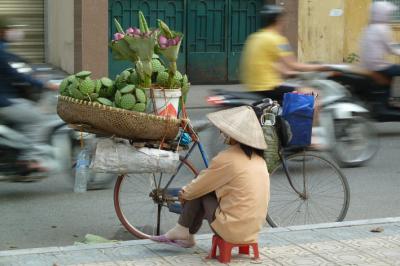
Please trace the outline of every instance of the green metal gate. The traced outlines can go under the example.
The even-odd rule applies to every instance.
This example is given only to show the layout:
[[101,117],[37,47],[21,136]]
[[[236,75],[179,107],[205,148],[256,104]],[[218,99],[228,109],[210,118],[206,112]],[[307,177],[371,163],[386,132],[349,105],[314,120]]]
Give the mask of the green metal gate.
[[227,46],[226,42],[227,38],[227,24],[228,15],[226,5],[227,0],[210,0],[206,1],[198,0],[190,0],[188,7],[188,17],[191,19],[188,22],[187,42],[188,52],[187,73],[192,83],[207,82],[223,82],[227,80]]
[[[174,29],[183,32],[185,36],[181,49],[178,67],[181,72],[188,73],[191,83],[222,83],[237,80],[240,55],[244,41],[249,34],[258,28],[259,20],[256,14],[263,2],[262,0],[180,0],[173,1],[160,0],[109,0],[109,39],[116,30],[112,22],[114,17],[121,21],[124,28],[133,25],[137,25],[137,12],[142,9],[151,27],[156,27],[156,18],[161,18]],[[126,62],[113,61],[110,50],[109,61],[110,76],[114,76],[130,64]]]
[[187,66],[187,71],[192,82],[197,83],[220,83],[238,80],[240,58],[243,45],[248,35],[258,29],[260,24],[260,20],[257,14],[262,5],[263,1],[259,0],[248,1],[240,0],[190,0],[188,6],[188,17],[191,19],[188,21]]
[[230,15],[229,13],[230,20],[229,26],[228,47],[228,62],[227,66],[228,70],[228,81],[234,81],[238,80],[239,76],[239,67],[241,52],[246,39],[249,34],[255,31],[260,28],[261,22],[258,13],[262,6],[264,1],[258,0],[247,1],[237,0],[230,0]]

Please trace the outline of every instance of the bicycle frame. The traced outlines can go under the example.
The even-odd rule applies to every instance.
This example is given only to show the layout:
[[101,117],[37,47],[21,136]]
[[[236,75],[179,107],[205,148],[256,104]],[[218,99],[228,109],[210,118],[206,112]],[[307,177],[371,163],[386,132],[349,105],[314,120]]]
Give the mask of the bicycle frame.
[[[303,199],[307,199],[306,182],[306,176],[304,175],[305,171],[305,164],[303,160],[303,192],[301,192],[295,188],[291,179],[290,176],[289,170],[287,166],[286,161],[281,149],[280,153],[279,151],[279,156],[282,163],[285,174],[290,185],[295,192]],[[303,152],[305,152],[305,149],[303,149]]]
[[189,123],[184,121],[181,126],[182,128],[187,129],[187,133],[189,134],[193,141],[193,143],[189,150],[185,155],[181,161],[175,173],[170,179],[166,185],[164,189],[167,190],[169,186],[172,182],[181,168],[183,164],[183,161],[186,161],[193,151],[196,146],[198,147],[202,157],[204,163],[206,168],[208,168],[209,163],[204,149],[202,145],[198,136]]

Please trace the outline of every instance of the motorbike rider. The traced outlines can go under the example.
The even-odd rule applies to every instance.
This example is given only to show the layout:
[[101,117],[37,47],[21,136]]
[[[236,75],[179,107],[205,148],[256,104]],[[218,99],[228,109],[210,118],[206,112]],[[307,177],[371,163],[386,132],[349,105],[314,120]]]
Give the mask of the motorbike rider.
[[58,87],[54,84],[44,84],[40,81],[29,76],[18,72],[15,68],[11,67],[10,62],[19,56],[7,51],[7,45],[9,41],[12,41],[12,37],[18,35],[5,17],[0,17],[0,116],[3,121],[12,124],[12,126],[26,136],[26,140],[31,148],[25,151],[20,160],[28,169],[41,171],[45,169],[36,160],[38,153],[36,148],[43,142],[40,124],[46,119],[41,113],[38,107],[32,102],[21,97],[16,89],[13,85],[15,82],[22,83],[28,83],[34,88],[46,88],[54,90]]
[[[288,40],[283,34],[283,32],[286,22],[285,11],[281,6],[275,5],[264,5],[260,11],[262,27],[260,30],[250,35],[246,40],[242,55],[240,72],[241,74],[241,80],[248,90],[262,94],[262,97],[269,98],[282,102],[284,94],[295,90],[306,93],[318,93],[314,88],[298,88],[297,85],[284,82],[285,77],[289,77],[297,74],[300,72],[325,71],[330,69],[326,66],[315,64],[309,64],[298,62],[292,50]],[[313,127],[312,146],[316,148],[321,149],[326,146],[323,129],[319,127]],[[314,113],[314,126],[318,125],[318,99],[316,99],[316,109]]]
[[393,78],[400,75],[400,65],[388,62],[385,58],[388,54],[400,55],[400,49],[394,45],[392,37],[392,32],[390,24],[393,14],[398,8],[397,6],[389,2],[383,1],[378,1],[371,4],[369,25],[364,30],[361,40],[361,45],[360,60],[361,66],[372,72],[372,76],[380,86],[378,88],[383,94],[383,101],[388,102],[390,95],[390,85]]
[[280,6],[276,5],[264,5],[260,12],[262,24],[262,29],[250,35],[247,39],[243,50],[240,70],[242,83],[250,90],[261,93],[265,97],[280,101],[284,98],[282,94],[296,90],[296,85],[284,83],[284,78],[303,71],[320,71],[327,70],[327,67],[315,64],[307,64],[298,62],[292,50],[288,40],[283,34],[283,30],[285,26],[286,22],[284,9]]

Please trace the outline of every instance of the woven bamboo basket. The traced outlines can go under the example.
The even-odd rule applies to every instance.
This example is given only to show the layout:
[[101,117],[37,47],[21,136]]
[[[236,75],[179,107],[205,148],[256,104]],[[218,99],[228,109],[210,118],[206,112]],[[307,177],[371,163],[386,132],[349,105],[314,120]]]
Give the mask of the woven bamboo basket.
[[135,140],[172,140],[177,136],[181,122],[180,119],[159,116],[116,108],[97,103],[80,100],[65,96],[59,96],[58,100],[57,111],[58,115],[66,122],[70,124],[78,124],[87,125],[95,129],[114,136]]

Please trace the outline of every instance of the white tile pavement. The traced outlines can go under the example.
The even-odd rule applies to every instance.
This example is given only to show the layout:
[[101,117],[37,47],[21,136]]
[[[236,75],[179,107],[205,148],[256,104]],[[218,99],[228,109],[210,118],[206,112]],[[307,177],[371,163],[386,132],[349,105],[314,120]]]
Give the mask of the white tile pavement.
[[[261,259],[256,262],[245,256],[238,256],[234,250],[232,261],[229,265],[292,265],[400,265],[400,217],[389,218],[292,227],[284,228],[269,228],[262,231],[259,242]],[[198,245],[191,249],[181,249],[161,244],[156,244],[148,240],[139,240],[104,244],[69,246],[6,251],[0,251],[0,266],[47,266],[78,265],[83,266],[174,265],[220,265],[218,261],[205,259],[211,243],[211,235],[201,235],[197,237]],[[378,226],[385,230],[380,233],[374,233],[369,230]]]

